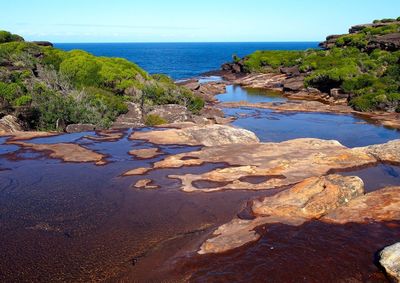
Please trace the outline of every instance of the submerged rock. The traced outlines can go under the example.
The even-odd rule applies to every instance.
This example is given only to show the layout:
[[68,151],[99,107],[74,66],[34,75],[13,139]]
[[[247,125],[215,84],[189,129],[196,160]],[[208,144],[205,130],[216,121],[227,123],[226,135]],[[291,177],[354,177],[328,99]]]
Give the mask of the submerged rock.
[[397,243],[393,245],[385,248],[380,254],[380,263],[385,269],[388,275],[390,275],[396,282],[400,282],[400,243]]
[[164,153],[160,152],[158,148],[147,148],[145,149],[138,149],[129,151],[129,154],[134,156],[138,158],[145,159],[150,159],[160,155]]

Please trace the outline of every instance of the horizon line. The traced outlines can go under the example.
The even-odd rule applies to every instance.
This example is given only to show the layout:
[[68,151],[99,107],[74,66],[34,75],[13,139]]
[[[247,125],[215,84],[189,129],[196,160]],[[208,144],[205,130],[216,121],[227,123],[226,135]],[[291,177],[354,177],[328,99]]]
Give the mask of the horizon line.
[[[96,41],[68,42],[56,42],[48,41],[50,42],[54,44],[116,44],[114,43],[121,44],[145,44],[149,43],[160,44],[160,43],[165,44],[188,43],[195,43],[193,44],[203,43],[207,44],[208,43],[317,43],[321,42],[320,40],[316,40],[296,41],[285,40],[283,41]],[[34,41],[46,41],[48,40],[31,40]]]

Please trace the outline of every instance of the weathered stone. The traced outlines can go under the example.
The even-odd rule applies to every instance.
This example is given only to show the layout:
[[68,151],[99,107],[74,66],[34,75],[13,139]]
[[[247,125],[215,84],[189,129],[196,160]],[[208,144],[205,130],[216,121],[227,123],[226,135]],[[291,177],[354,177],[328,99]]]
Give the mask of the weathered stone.
[[0,119],[0,132],[6,132],[10,133],[14,132],[23,131],[23,129],[18,119],[14,116],[10,115],[7,115]]
[[96,130],[96,126],[92,124],[71,124],[66,127],[66,132],[69,133],[85,132],[94,131]]
[[252,88],[260,88],[269,89],[278,88],[282,87],[283,83],[287,77],[287,75],[285,74],[273,74],[269,73],[265,74],[253,73],[255,74],[250,74],[244,77],[238,78],[232,81],[233,84],[238,85],[245,87]]
[[142,175],[150,171],[151,170],[153,169],[151,168],[137,168],[130,170],[126,172],[123,174],[121,175],[124,176],[133,176]]
[[373,156],[378,160],[383,162],[400,163],[400,140],[392,140],[394,141],[389,141],[388,143],[377,145],[368,146],[360,149],[364,151],[364,152]]
[[363,194],[363,181],[357,177],[345,177],[338,175],[332,175],[324,177],[315,177],[307,179],[288,190],[266,198],[261,201],[255,201],[252,208],[253,213],[263,215],[252,220],[246,220],[234,219],[230,222],[221,226],[213,233],[213,237],[204,242],[199,251],[200,254],[213,253],[221,253],[244,245],[257,240],[261,237],[254,229],[259,226],[271,223],[282,223],[297,226],[302,224],[306,221],[312,219],[317,219],[337,207],[346,203],[353,198]]
[[286,91],[298,91],[304,89],[304,76],[297,76],[285,80],[283,83],[283,90]]
[[164,153],[160,152],[158,148],[146,148],[144,149],[138,149],[129,151],[129,154],[134,156],[138,158],[145,159],[150,159],[160,155]]
[[164,119],[169,123],[181,122],[189,120],[191,115],[186,107],[184,106],[179,105],[175,104],[167,104],[169,105],[165,105],[155,106],[151,111],[146,114],[149,115],[156,115]]
[[334,88],[330,90],[330,96],[336,99],[347,99],[349,96],[349,94],[343,93],[341,89],[337,88]]
[[204,117],[208,119],[211,119],[217,117],[221,117],[221,118],[225,116],[224,112],[220,109],[216,107],[206,106],[201,110],[199,114]]
[[158,187],[159,186],[151,185],[153,181],[149,179],[143,179],[138,181],[137,181],[134,186],[135,188],[144,189],[157,189]]
[[283,74],[285,74],[291,77],[294,76],[299,76],[300,74],[299,68],[296,66],[292,66],[294,67],[284,67],[280,68],[280,72]]
[[[200,165],[204,163],[221,163],[228,164],[224,167],[200,174],[171,175],[170,177],[180,179],[182,183],[182,189],[187,192],[201,191],[208,192],[223,190],[260,190],[271,189],[295,184],[309,177],[325,175],[332,170],[351,168],[359,166],[375,164],[377,161],[374,157],[359,149],[349,149],[343,146],[339,142],[314,139],[297,139],[278,143],[228,144],[219,146],[205,147],[198,151],[169,156],[154,164],[154,168],[176,168],[184,166]],[[206,180],[210,182],[220,183],[222,185],[210,187],[196,187],[196,182]],[[265,179],[256,183],[245,180],[255,176]]]
[[343,206],[338,208],[322,218],[326,222],[342,224],[349,223],[349,222],[364,223],[370,221],[383,221],[400,220],[400,187],[389,187],[387,188],[381,189],[367,194],[361,197],[355,199]]
[[246,143],[246,144],[259,142],[259,141],[255,134],[246,130],[229,126],[217,125],[209,125],[205,126],[196,126],[179,129],[170,129],[162,131],[135,132],[131,135],[131,139],[143,139],[156,144],[178,144],[197,145],[212,146],[237,143]]
[[397,243],[393,245],[385,248],[380,254],[380,263],[385,269],[388,275],[392,277],[396,282],[400,282],[400,243]]
[[120,115],[114,123],[113,122],[112,128],[117,129],[133,128],[138,127],[144,126],[143,119],[143,114],[140,105],[135,103],[128,103],[128,112],[125,114]]

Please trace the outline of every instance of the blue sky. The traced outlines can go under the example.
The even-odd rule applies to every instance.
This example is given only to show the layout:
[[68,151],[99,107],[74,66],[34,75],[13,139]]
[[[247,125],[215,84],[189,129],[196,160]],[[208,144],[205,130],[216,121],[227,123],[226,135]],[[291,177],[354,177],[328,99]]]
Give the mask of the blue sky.
[[33,0],[0,0],[2,11],[0,19],[0,28],[20,34],[29,40],[49,40],[55,42],[211,42],[234,41],[321,41],[329,34],[345,33],[351,25],[369,22],[375,19],[400,16],[400,0],[260,0],[204,0],[198,1],[180,0]]

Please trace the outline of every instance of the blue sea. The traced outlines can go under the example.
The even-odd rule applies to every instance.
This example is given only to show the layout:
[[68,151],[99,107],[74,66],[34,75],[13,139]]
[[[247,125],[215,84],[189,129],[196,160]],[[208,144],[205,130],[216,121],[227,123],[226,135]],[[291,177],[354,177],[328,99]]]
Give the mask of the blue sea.
[[125,58],[136,63],[151,74],[158,73],[166,74],[176,80],[189,78],[197,76],[209,71],[218,70],[223,63],[232,61],[233,54],[243,57],[257,50],[301,50],[318,47],[318,42],[273,42],[255,43],[250,43],[63,43],[55,44],[55,47],[66,50],[79,49],[85,50],[97,56],[118,57]]

